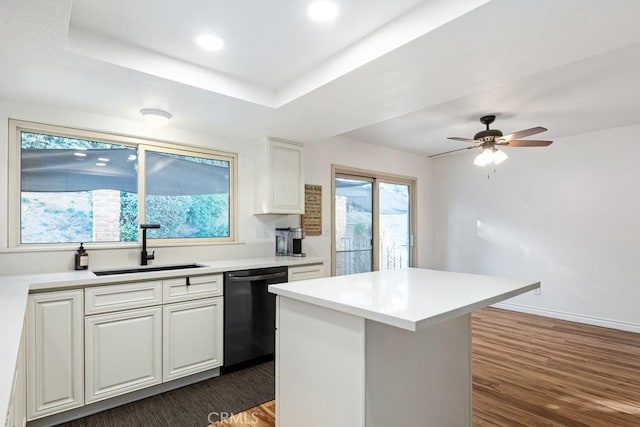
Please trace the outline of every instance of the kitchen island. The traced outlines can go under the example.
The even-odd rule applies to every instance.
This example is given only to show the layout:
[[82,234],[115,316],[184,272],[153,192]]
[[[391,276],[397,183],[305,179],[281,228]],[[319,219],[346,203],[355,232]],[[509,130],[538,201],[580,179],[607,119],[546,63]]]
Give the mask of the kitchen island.
[[276,414],[278,427],[307,426],[387,426],[392,425],[454,427],[471,425],[471,312],[539,287],[539,282],[514,280],[505,278],[411,268],[309,280],[287,284],[270,285],[270,291],[278,295],[276,345]]

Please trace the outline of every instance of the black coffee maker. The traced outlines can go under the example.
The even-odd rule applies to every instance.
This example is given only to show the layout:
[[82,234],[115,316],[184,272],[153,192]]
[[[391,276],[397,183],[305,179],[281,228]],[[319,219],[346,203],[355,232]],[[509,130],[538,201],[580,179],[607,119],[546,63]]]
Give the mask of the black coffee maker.
[[290,235],[291,243],[290,248],[291,252],[291,256],[302,257],[306,256],[306,254],[302,252],[302,241],[305,236],[304,228],[300,227],[292,227],[288,230],[290,230]]

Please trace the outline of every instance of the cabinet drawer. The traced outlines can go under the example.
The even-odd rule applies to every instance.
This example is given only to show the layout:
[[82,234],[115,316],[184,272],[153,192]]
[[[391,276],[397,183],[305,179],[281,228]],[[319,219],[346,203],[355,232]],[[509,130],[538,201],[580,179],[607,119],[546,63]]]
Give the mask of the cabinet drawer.
[[126,309],[144,307],[162,304],[162,281],[152,281],[92,287],[85,288],[85,314],[88,315]]
[[188,277],[184,277],[173,279],[167,279],[163,281],[163,298],[164,303],[183,301],[222,295],[223,291],[223,274],[212,275]]
[[324,277],[324,264],[320,263],[321,264],[314,264],[302,266],[289,267],[288,272],[288,280],[289,282],[308,279],[319,278]]

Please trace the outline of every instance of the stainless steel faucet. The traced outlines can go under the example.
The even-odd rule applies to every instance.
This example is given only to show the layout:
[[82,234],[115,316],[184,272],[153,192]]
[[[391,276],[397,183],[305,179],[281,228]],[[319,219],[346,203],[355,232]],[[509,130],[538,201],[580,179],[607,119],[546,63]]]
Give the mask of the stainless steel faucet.
[[147,229],[159,229],[161,224],[140,224],[140,228],[142,229],[142,242],[141,261],[141,265],[148,265],[148,260],[154,260],[155,250],[149,255],[147,252]]

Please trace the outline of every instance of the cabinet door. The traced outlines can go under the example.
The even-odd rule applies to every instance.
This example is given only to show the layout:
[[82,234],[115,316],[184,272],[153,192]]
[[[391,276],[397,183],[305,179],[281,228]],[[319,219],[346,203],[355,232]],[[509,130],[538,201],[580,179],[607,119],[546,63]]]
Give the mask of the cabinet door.
[[222,366],[223,326],[223,301],[221,297],[167,305],[163,306],[163,380],[168,381],[217,367]]
[[82,344],[83,336],[82,313],[82,289],[71,291],[49,292],[29,295],[27,323],[27,419],[31,420],[83,405],[83,355]]
[[272,166],[271,170],[272,178],[272,211],[275,213],[280,212],[301,214],[304,213],[304,184],[302,150],[300,146],[277,141],[272,141],[271,148],[271,158]]
[[161,382],[162,333],[161,308],[157,307],[131,310],[86,317],[85,321],[86,395],[86,402],[90,403],[154,385]]
[[256,214],[304,214],[304,182],[303,145],[295,142],[272,139],[265,139],[256,143],[254,147],[254,172],[255,176],[254,209]]

